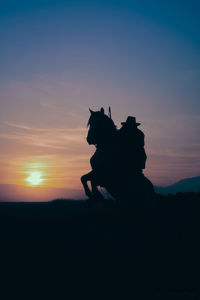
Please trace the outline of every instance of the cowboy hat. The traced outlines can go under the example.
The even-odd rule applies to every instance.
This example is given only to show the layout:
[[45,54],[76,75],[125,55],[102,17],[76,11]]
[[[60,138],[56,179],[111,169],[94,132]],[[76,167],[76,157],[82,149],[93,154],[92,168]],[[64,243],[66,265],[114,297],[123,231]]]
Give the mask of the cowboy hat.
[[121,122],[121,125],[128,124],[138,126],[142,124],[140,123],[138,123],[136,122],[136,118],[132,116],[128,116],[126,122]]

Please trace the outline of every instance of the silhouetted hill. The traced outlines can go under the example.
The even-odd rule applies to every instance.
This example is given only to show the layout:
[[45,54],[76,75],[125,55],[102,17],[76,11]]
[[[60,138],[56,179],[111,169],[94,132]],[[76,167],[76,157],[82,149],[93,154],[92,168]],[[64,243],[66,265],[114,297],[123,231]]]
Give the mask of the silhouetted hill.
[[175,194],[179,192],[183,192],[181,193],[188,192],[200,192],[200,176],[196,177],[183,179],[172,185],[166,187],[162,187],[156,186],[155,189],[157,193],[166,195],[169,194]]

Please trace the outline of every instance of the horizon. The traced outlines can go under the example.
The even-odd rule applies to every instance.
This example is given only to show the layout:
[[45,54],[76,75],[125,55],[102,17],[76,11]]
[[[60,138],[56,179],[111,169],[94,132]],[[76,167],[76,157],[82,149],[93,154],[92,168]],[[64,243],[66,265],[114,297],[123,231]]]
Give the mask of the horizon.
[[[57,200],[88,200],[84,193],[82,188],[78,190],[78,189],[71,190],[63,188],[52,188],[45,186],[40,185],[31,187],[32,191],[30,193],[30,187],[26,186],[22,186],[13,184],[0,184],[0,203],[9,202],[7,203],[16,202],[25,202],[29,203],[36,202],[40,203],[43,202],[51,202]],[[179,181],[175,182],[171,185],[165,186],[154,186],[156,193],[165,195],[173,193],[184,192],[200,192],[200,176],[196,176],[198,177],[183,178]],[[101,188],[101,193],[107,198],[111,197],[104,188]],[[172,192],[170,189],[179,184],[179,188],[177,188]],[[194,184],[194,180],[199,180],[199,185]],[[183,185],[180,189],[180,182]],[[188,186],[188,181],[190,181],[190,185]],[[15,196],[12,196],[14,192]],[[193,180],[193,185],[191,182]],[[12,190],[9,189],[12,188]]]
[[24,187],[30,191],[29,197],[36,199],[34,194],[37,189],[64,189],[76,197],[83,191],[80,180],[81,176],[90,170],[90,158],[95,150],[94,146],[89,146],[86,141],[87,130],[86,125],[89,118],[89,109],[98,110],[104,106],[106,114],[110,105],[113,119],[118,128],[128,115],[133,115],[141,124],[140,129],[145,133],[145,148],[147,155],[147,164],[144,173],[156,186],[168,186],[182,179],[199,176],[200,164],[200,147],[199,132],[200,110],[199,92],[200,64],[200,20],[198,14],[200,6],[196,1],[179,1],[170,1],[166,4],[159,1],[96,1],[65,1],[61,0],[37,1],[30,0],[28,4],[24,1],[13,1],[0,4],[0,34],[2,41],[1,54],[0,95],[0,135],[1,151],[0,164],[1,168],[0,185],[11,184]]

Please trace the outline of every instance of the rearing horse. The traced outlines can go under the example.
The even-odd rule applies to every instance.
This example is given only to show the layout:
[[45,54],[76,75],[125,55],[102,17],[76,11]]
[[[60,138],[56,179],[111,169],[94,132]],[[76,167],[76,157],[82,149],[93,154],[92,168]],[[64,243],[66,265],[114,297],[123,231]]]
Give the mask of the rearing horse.
[[[113,151],[113,146],[115,141],[117,130],[115,124],[111,118],[104,114],[104,110],[102,107],[101,110],[96,112],[90,110],[91,115],[88,122],[89,129],[87,137],[87,141],[89,145],[96,145],[96,150],[93,156],[91,157],[90,162],[92,169],[92,171],[82,176],[81,179],[85,192],[85,193],[89,198],[102,199],[102,194],[98,191],[97,186],[107,187],[109,180],[109,175],[111,175],[113,168],[113,157],[112,159]],[[92,190],[90,192],[87,182],[90,181]]]
[[[108,116],[104,113],[104,109],[102,107],[100,111],[94,111],[90,110],[90,117],[88,123],[89,129],[87,137],[87,141],[89,145],[95,145],[96,150],[90,161],[92,171],[82,176],[81,179],[86,195],[91,199],[104,199],[97,187],[98,186],[105,187],[108,192],[119,201],[124,197],[126,198],[133,195],[141,195],[141,193],[149,195],[154,193],[153,184],[143,175],[142,171],[136,174],[127,163],[127,158],[122,153],[123,144],[121,146],[118,131],[111,117],[110,109],[109,111],[110,115]],[[91,191],[89,188],[87,182],[91,181]]]

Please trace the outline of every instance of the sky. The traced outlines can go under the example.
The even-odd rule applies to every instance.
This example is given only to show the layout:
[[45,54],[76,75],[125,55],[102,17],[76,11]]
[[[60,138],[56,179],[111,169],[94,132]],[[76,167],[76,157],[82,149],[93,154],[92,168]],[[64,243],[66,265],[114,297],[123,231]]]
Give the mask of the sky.
[[119,128],[128,115],[133,115],[141,124],[140,128],[145,134],[145,147],[147,154],[147,164],[144,172],[154,185],[166,186],[186,177],[200,176],[200,134],[199,130],[200,112],[200,2],[192,0],[188,1],[181,0],[155,1],[151,0],[129,1],[108,0],[78,1],[45,0],[13,1],[0,1],[0,120],[0,184],[14,184],[32,189],[29,179],[33,174],[42,178],[40,186],[46,189],[59,188],[68,190],[66,197],[80,195],[81,187],[80,176],[90,170],[89,160],[95,148],[86,143],[87,130],[86,126],[89,116],[89,109],[98,110],[103,106],[106,112],[110,104],[112,111],[112,117]]

